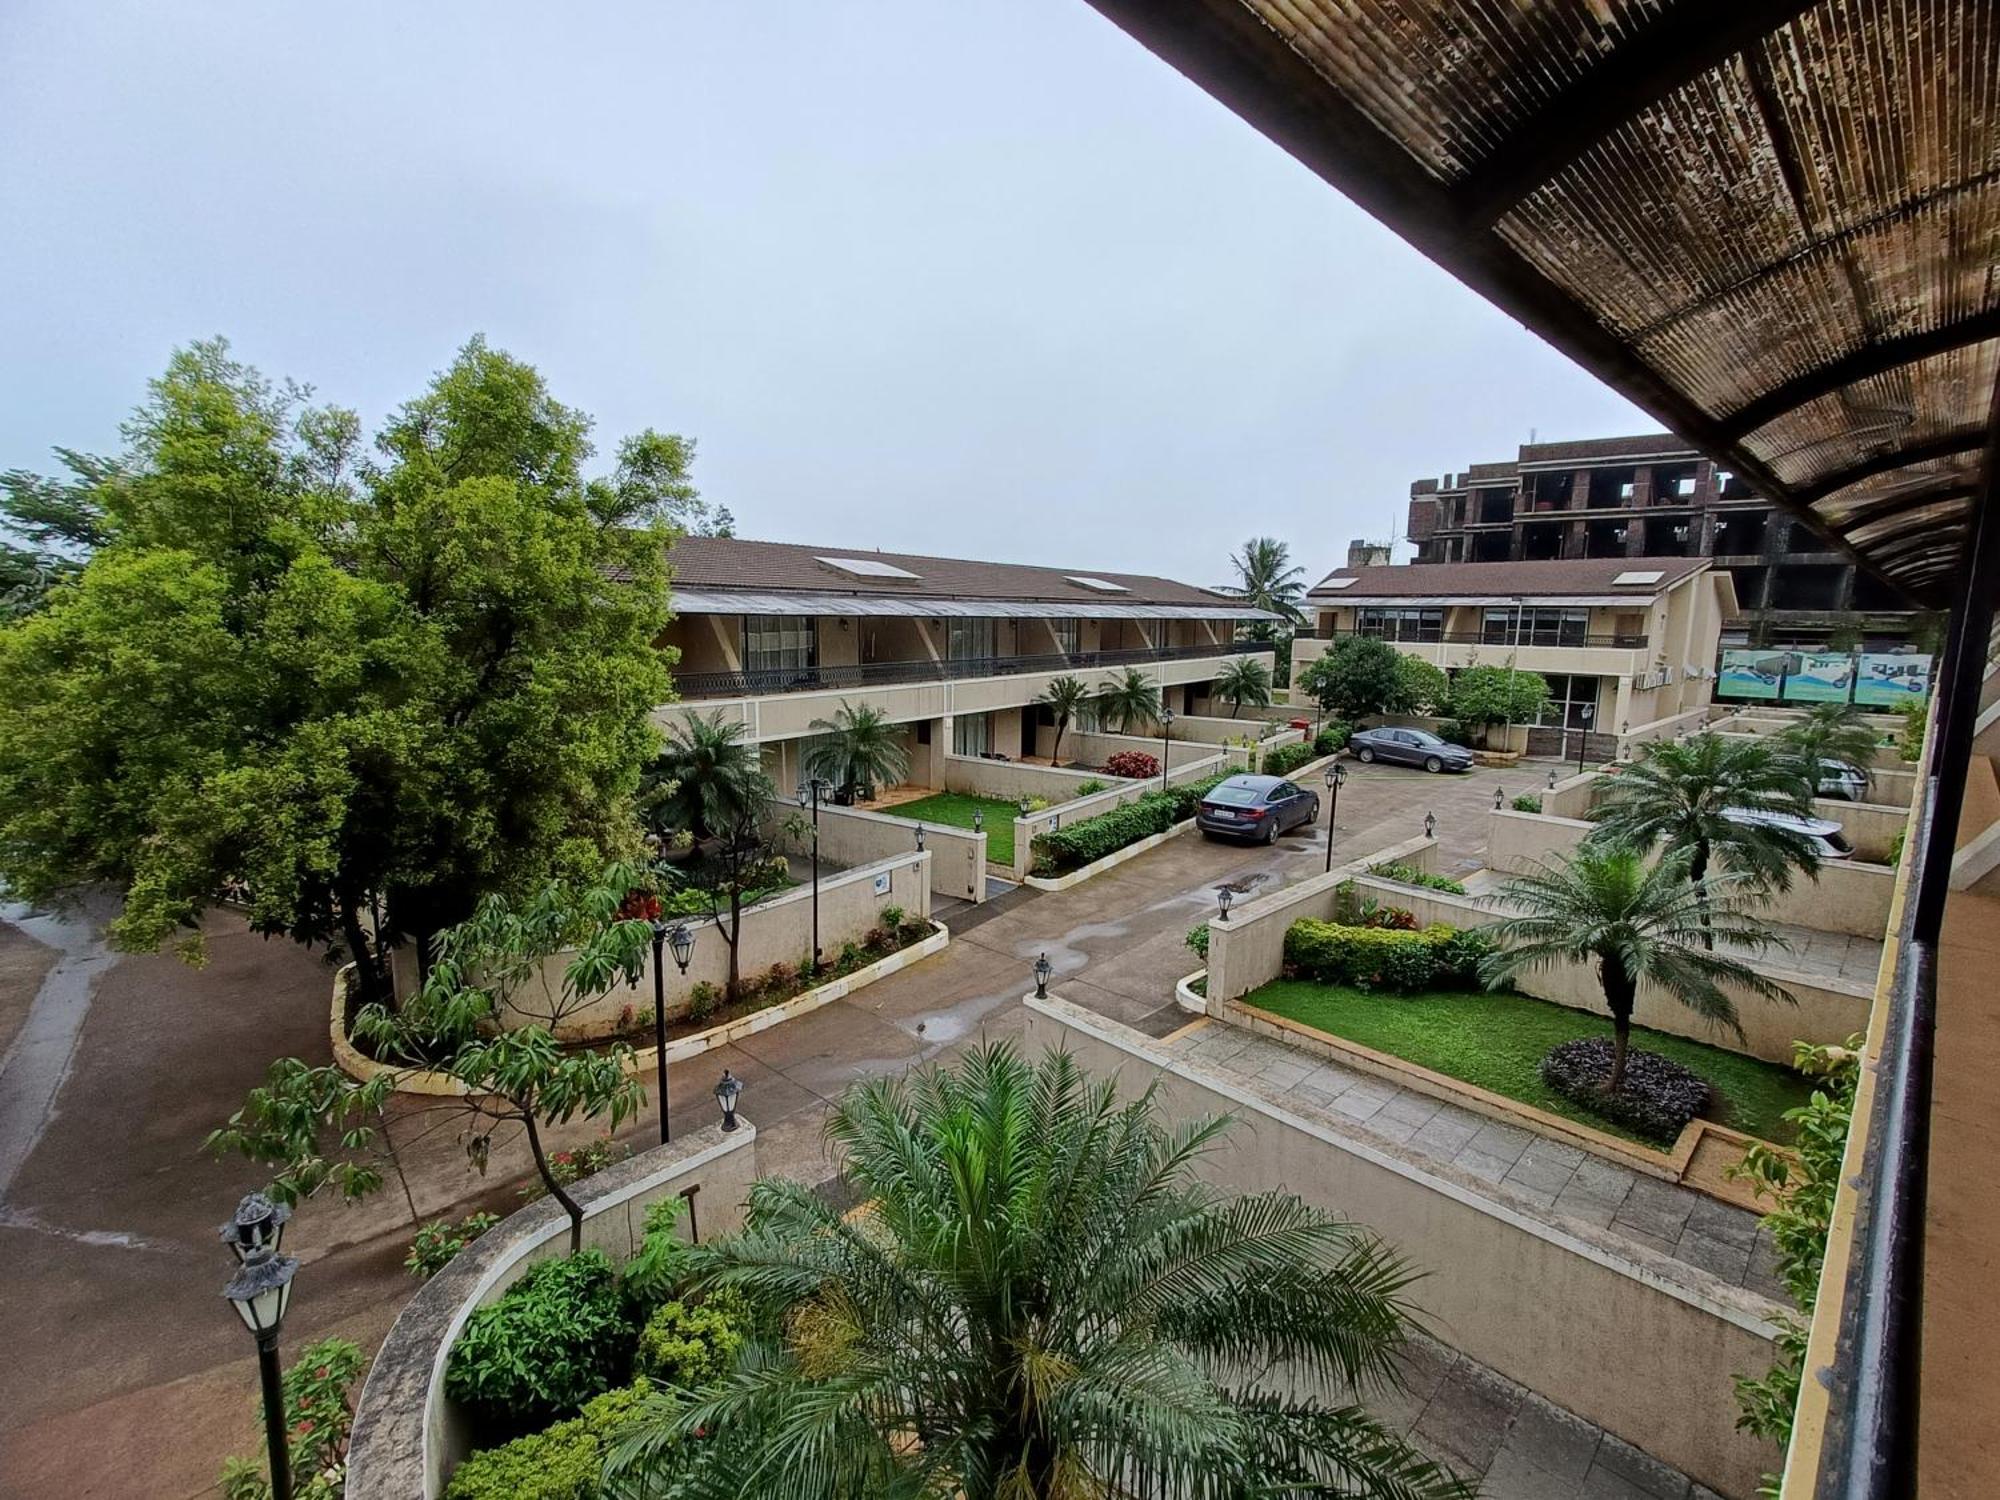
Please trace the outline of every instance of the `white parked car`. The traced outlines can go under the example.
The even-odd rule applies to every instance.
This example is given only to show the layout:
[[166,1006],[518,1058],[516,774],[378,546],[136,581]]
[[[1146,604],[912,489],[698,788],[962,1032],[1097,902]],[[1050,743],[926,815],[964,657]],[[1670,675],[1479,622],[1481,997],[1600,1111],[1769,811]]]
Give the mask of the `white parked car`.
[[1823,860],[1845,860],[1854,857],[1854,847],[1845,837],[1842,825],[1826,819],[1802,817],[1784,813],[1732,808],[1725,810],[1723,816],[1742,825],[1760,825],[1787,829],[1806,838]]
[[1821,758],[1816,782],[1816,793],[1821,797],[1858,802],[1865,801],[1870,778],[1865,772],[1847,762],[1831,758]]

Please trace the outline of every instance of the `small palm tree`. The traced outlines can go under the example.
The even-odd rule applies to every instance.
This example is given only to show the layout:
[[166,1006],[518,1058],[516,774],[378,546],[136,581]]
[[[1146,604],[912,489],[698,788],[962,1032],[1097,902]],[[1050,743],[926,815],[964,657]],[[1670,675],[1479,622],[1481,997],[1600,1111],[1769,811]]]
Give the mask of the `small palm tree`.
[[1746,952],[1761,953],[1779,942],[1768,928],[1749,917],[1730,877],[1690,880],[1691,854],[1675,851],[1650,867],[1642,854],[1628,847],[1591,847],[1588,843],[1563,864],[1510,881],[1497,893],[1502,903],[1520,913],[1480,929],[1501,945],[1482,962],[1481,976],[1489,988],[1498,988],[1521,972],[1568,961],[1594,962],[1614,1030],[1613,1064],[1607,1087],[1615,1092],[1624,1082],[1631,1020],[1640,984],[1649,982],[1708,1021],[1742,1034],[1735,1007],[1720,986],[1733,983],[1761,996],[1796,1004],[1790,993],[1740,960],[1711,951],[1714,937]]
[[1229,1128],[1225,1119],[1168,1128],[1151,1092],[1121,1105],[1111,1081],[1093,1081],[1060,1052],[1030,1066],[1007,1044],[977,1047],[959,1066],[852,1086],[825,1126],[866,1209],[847,1216],[804,1185],[768,1177],[753,1184],[743,1232],[679,1251],[690,1289],[732,1288],[749,1303],[756,1335],[732,1374],[700,1390],[653,1394],[610,1456],[613,1484],[676,1479],[677,1493],[783,1500],[1053,1500],[1116,1495],[1138,1500],[1309,1494],[1435,1500],[1471,1493],[1358,1406],[1313,1399],[1300,1391],[1366,1392],[1395,1384],[1410,1272],[1368,1232],[1281,1191],[1229,1198],[1196,1177],[1194,1167]]
[[1158,687],[1136,668],[1129,668],[1123,677],[1104,687],[1094,700],[1096,718],[1107,727],[1123,733],[1131,733],[1158,721],[1161,703]]
[[743,742],[744,726],[740,721],[725,721],[719,711],[712,715],[691,714],[669,725],[664,750],[645,775],[639,796],[644,819],[655,832],[686,830],[697,840],[709,839],[718,830],[737,826],[748,812],[760,807],[769,790],[755,748]]
[[801,762],[807,775],[823,778],[834,785],[839,800],[852,801],[858,788],[899,784],[909,769],[909,752],[901,729],[878,710],[866,704],[856,707],[843,702],[831,719],[814,719],[809,727],[821,732],[806,744]]
[[1234,659],[1224,664],[1214,679],[1213,688],[1215,695],[1233,702],[1232,717],[1238,717],[1245,703],[1260,707],[1271,703],[1271,676],[1260,659],[1246,656]]
[[1589,838],[1599,845],[1620,844],[1644,851],[1657,845],[1667,854],[1686,853],[1686,875],[1698,888],[1718,863],[1757,889],[1787,890],[1795,872],[1816,876],[1820,856],[1807,836],[1766,819],[1769,815],[1809,816],[1812,792],[1794,755],[1776,746],[1704,733],[1684,742],[1655,744],[1646,757],[1611,777],[1606,797],[1590,814],[1598,825]]
[[1861,710],[1851,705],[1835,703],[1813,704],[1801,718],[1787,725],[1771,738],[1796,756],[1817,792],[1821,774],[1821,761],[1832,760],[1853,766],[1867,776],[1877,743],[1877,736],[1863,721]]
[[[1288,544],[1274,538],[1256,537],[1246,542],[1241,552],[1229,558],[1238,582],[1224,589],[1254,607],[1275,613],[1294,626],[1304,621],[1301,603],[1305,588],[1304,569],[1291,563]],[[1259,622],[1248,632],[1254,640],[1270,639],[1274,632],[1269,622]]]
[[1040,699],[1049,709],[1054,719],[1056,732],[1052,749],[1052,759],[1059,762],[1061,739],[1072,721],[1081,717],[1088,709],[1090,702],[1090,691],[1082,680],[1072,675],[1063,675],[1051,680]]

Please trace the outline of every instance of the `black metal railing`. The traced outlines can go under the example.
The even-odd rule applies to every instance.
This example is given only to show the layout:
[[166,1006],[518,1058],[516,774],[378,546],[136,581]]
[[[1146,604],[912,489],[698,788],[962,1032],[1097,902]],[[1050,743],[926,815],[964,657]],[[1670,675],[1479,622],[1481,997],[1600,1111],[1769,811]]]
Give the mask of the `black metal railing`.
[[1644,649],[1650,642],[1645,633],[1590,633],[1550,638],[1524,634],[1517,640],[1510,634],[1504,636],[1482,631],[1433,631],[1398,637],[1381,631],[1322,628],[1313,633],[1314,638],[1330,640],[1356,635],[1378,637],[1396,644],[1466,644],[1507,648],[1528,647]]
[[935,682],[1233,656],[1274,650],[1267,644],[1244,642],[982,658],[880,662],[732,672],[695,672],[675,675],[675,687],[683,699],[755,696],[793,692],[837,690],[886,685]]

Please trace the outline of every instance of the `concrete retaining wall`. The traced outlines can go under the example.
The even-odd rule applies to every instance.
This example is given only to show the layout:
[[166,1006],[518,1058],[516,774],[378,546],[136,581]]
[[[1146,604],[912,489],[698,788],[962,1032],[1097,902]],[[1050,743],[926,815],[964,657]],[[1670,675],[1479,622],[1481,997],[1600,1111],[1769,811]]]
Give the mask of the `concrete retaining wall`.
[[[890,813],[822,805],[819,811],[819,844],[823,859],[839,866],[858,867],[915,853],[915,821]],[[930,858],[930,889],[932,896],[984,901],[987,858],[987,835],[935,822],[924,824],[925,848]],[[790,855],[810,857],[812,835],[788,833],[784,825],[796,819],[811,823],[810,808],[787,805],[784,816],[770,832],[776,845]],[[822,900],[823,946],[825,912]]]
[[[940,758],[938,783],[944,790],[1017,802],[1027,798],[1040,798],[1056,805],[1074,799],[1077,787],[1091,780],[1107,784],[1119,780],[1100,772],[1068,770],[1020,762],[1002,762],[951,754]],[[1065,735],[1064,747],[1067,752],[1071,738]]]
[[[453,1468],[470,1450],[470,1428],[444,1393],[444,1373],[450,1349],[472,1312],[495,1301],[537,1262],[567,1254],[568,1218],[552,1199],[543,1199],[506,1217],[424,1284],[404,1306],[371,1365],[357,1405],[349,1449],[345,1495],[353,1500],[437,1500]],[[755,1165],[755,1129],[744,1121],[734,1133],[711,1126],[607,1168],[571,1190],[585,1210],[584,1243],[623,1263],[642,1242],[645,1210],[650,1204],[693,1191],[693,1233],[704,1239],[739,1228]]]
[[[1149,736],[1083,732],[1072,728],[1063,738],[1064,759],[1100,766],[1112,755],[1124,751],[1136,751],[1160,759],[1164,747],[1167,766],[1171,769],[1199,760],[1211,759],[1221,751],[1221,745],[1182,736],[1163,742],[1157,734]],[[1038,728],[1036,754],[1049,756],[1054,740],[1054,729],[1048,725]],[[1246,728],[1242,734],[1254,734],[1254,728]]]
[[[1025,879],[1032,865],[1032,843],[1036,835],[1114,810],[1162,787],[1158,775],[1140,782],[1100,776],[1095,779],[1111,782],[1103,791],[1075,799],[1015,819],[1015,879]],[[1226,756],[1213,747],[1205,747],[1210,753],[1205,757],[1180,760],[1166,774],[1169,787],[1195,781],[1241,766],[1241,755]]]
[[1060,1001],[1029,1001],[1025,1040],[1030,1051],[1066,1047],[1087,1070],[1117,1078],[1126,1096],[1155,1084],[1162,1109],[1176,1121],[1233,1112],[1242,1121],[1199,1170],[1229,1193],[1287,1190],[1373,1229],[1426,1273],[1408,1293],[1439,1339],[1726,1494],[1748,1496],[1779,1457],[1774,1448],[1736,1431],[1731,1374],[1766,1369],[1772,1356],[1766,1303],[1719,1283],[1712,1295],[1677,1285],[1629,1256],[1493,1202],[1394,1155],[1288,1114],[1219,1080],[1191,1078],[1146,1039]]

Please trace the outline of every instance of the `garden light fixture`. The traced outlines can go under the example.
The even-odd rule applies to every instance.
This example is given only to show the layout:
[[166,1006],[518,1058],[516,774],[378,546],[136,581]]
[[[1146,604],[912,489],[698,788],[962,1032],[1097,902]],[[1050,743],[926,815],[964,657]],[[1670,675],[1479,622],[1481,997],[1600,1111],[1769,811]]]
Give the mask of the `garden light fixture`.
[[1493,807],[1496,811],[1501,809],[1503,805],[1503,792],[1501,787],[1496,784],[1494,795]]
[[1433,812],[1427,812],[1424,819],[1425,834],[1427,838],[1434,838],[1437,821]]
[[982,809],[975,809],[973,815],[973,831],[977,834],[984,833],[984,815]]
[[1330,873],[1339,790],[1347,776],[1344,765],[1337,761],[1325,771],[1325,781],[1330,794],[1330,802],[1327,824],[1327,841],[1325,863],[1326,870]]
[[1217,888],[1217,898],[1219,915],[1218,920],[1226,923],[1228,919],[1228,913],[1233,900],[1233,893],[1227,885]]
[[832,791],[833,784],[825,778],[813,776],[800,783],[799,799],[803,805],[809,798],[812,812],[811,866],[812,872],[812,958],[814,970],[819,969],[821,958],[819,931],[819,811],[822,799]]
[[1047,983],[1053,972],[1053,967],[1044,951],[1038,958],[1033,967],[1033,971],[1036,983],[1035,998],[1047,998]]
[[921,823],[917,823],[915,830],[915,847],[918,852],[923,852],[925,847],[925,826]]
[[1579,776],[1583,771],[1588,734],[1596,711],[1595,705],[1587,703],[1579,706],[1579,716],[1581,727],[1579,734],[1579,750],[1577,766]]
[[1169,768],[1170,728],[1176,716],[1170,708],[1162,707],[1160,714],[1160,724],[1162,740],[1161,771],[1161,784],[1163,793],[1169,786]]
[[663,916],[653,918],[652,929],[657,1089],[660,1101],[659,1122],[661,1144],[670,1141],[669,1103],[664,995],[663,947],[669,947],[682,977],[686,975],[693,948],[693,935],[684,922],[671,923]]
[[1548,788],[1553,791],[1557,785],[1559,772],[1555,769],[1551,768],[1548,774]]
[[735,1131],[739,1124],[736,1113],[737,1102],[744,1085],[726,1068],[715,1089],[715,1099],[722,1112],[722,1128],[726,1133]]
[[252,1192],[241,1199],[233,1216],[218,1229],[219,1237],[230,1249],[240,1264],[257,1250],[263,1249],[275,1254],[280,1250],[285,1226],[293,1211],[286,1205],[275,1203],[262,1192]]
[[667,943],[681,974],[685,976],[691,959],[694,942],[692,933],[685,923],[677,923],[667,937]]
[[274,1500],[292,1500],[291,1470],[284,1396],[278,1358],[278,1341],[299,1261],[294,1257],[277,1254],[274,1247],[288,1213],[255,1192],[241,1201],[236,1218],[223,1228],[222,1237],[239,1259],[237,1272],[222,1291],[256,1341],[270,1476],[270,1493]]

